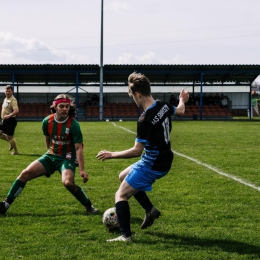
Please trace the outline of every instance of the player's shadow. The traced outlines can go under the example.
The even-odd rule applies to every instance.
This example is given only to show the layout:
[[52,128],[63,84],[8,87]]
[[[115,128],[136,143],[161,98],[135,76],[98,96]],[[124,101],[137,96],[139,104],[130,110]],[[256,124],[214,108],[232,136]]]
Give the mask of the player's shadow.
[[[176,245],[183,246],[187,247],[188,246],[194,247],[195,246],[199,247],[203,249],[211,247],[216,248],[216,247],[221,248],[222,251],[229,253],[236,253],[242,255],[257,255],[257,257],[260,257],[260,248],[259,246],[255,246],[250,244],[238,241],[223,239],[213,239],[196,237],[182,236],[177,235],[173,234],[167,234],[160,232],[155,232],[147,231],[147,234],[158,237],[156,238],[157,242],[161,238],[163,238],[163,243],[168,243],[172,245]],[[147,243],[147,241],[143,239],[142,243]]]
[[[54,217],[55,218],[61,216],[72,216],[67,212],[61,212],[63,211],[52,213],[54,212],[43,213],[45,212],[41,213],[29,212],[30,211],[24,212],[15,212],[11,211],[13,212],[8,212],[4,215],[0,215],[2,217],[19,217],[17,218],[24,217],[31,217],[46,218],[50,218]],[[77,215],[82,215],[90,217],[99,216],[99,217],[103,215],[101,212],[99,212],[91,214],[86,214],[84,211],[79,213],[78,211],[73,211],[75,212],[71,212],[76,216]]]
[[55,218],[61,216],[65,216],[69,214],[63,213],[51,213],[53,214],[41,213],[43,214],[39,213],[23,212],[24,213],[14,212],[8,212],[4,215],[0,215],[3,217],[9,217],[7,218],[11,217],[14,218],[19,217],[17,218],[24,217],[31,217],[46,218],[50,218],[54,217]]
[[37,158],[42,156],[44,154],[31,154],[19,153],[18,157],[19,156],[24,156],[37,157]]

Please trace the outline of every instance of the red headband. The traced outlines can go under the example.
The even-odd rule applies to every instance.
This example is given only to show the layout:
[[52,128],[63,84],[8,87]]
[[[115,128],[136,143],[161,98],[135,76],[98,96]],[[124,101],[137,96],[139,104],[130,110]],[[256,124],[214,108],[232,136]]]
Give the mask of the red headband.
[[71,103],[71,100],[66,98],[60,98],[62,99],[55,100],[54,103],[56,105],[58,105],[60,103]]

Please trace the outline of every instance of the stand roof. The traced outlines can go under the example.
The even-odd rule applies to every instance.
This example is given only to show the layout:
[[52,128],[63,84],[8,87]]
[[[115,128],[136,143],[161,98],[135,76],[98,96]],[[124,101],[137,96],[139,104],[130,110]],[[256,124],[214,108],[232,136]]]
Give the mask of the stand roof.
[[[223,84],[221,85],[229,84],[227,85],[251,84],[257,78],[260,73],[260,65],[104,65],[103,70],[103,85],[127,85],[127,81],[128,75],[135,71],[145,74],[149,79],[152,85],[162,85],[173,86],[180,83],[199,84],[201,81],[208,85]],[[34,86],[45,84],[50,85],[55,84],[56,86],[69,85],[75,85],[76,81],[79,85],[98,85],[100,81],[100,66],[95,64],[78,65],[38,64],[34,65],[0,65],[0,85],[4,85],[8,82],[20,83],[29,85],[33,83]]]

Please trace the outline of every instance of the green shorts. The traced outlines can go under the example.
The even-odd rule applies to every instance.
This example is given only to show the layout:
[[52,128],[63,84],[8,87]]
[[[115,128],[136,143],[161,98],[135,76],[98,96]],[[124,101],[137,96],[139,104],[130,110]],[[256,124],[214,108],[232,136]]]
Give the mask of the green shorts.
[[59,156],[49,154],[45,154],[38,158],[38,160],[44,167],[46,171],[46,177],[50,177],[55,171],[59,171],[60,175],[64,169],[70,169],[75,175],[75,169],[76,165],[75,164],[75,160],[69,160]]

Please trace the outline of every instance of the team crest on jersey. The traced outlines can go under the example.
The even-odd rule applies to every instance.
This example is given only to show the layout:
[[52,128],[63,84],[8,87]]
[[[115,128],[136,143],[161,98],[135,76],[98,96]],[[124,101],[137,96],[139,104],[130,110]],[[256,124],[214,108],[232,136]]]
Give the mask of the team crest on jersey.
[[66,154],[66,159],[70,160],[72,156],[71,153],[72,152],[70,152]]
[[65,133],[68,134],[69,134],[70,130],[69,128],[66,128]]

